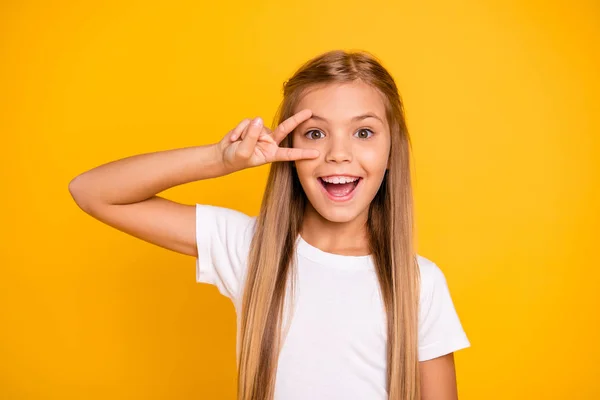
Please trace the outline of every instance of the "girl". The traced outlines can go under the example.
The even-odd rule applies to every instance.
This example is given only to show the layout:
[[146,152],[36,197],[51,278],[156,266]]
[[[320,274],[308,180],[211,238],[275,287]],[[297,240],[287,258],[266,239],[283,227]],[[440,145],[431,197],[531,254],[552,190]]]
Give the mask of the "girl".
[[[222,294],[232,299],[237,313],[238,400],[343,399],[443,400],[457,398],[453,352],[470,345],[454,308],[443,273],[433,262],[415,253],[413,239],[413,216],[409,161],[409,140],[401,100],[393,78],[375,57],[366,52],[331,51],[306,62],[284,86],[284,96],[273,131],[264,126],[260,118],[243,120],[217,144],[137,155],[100,166],[75,177],[68,187],[79,208],[106,224],[159,246],[196,257],[197,281],[216,285]],[[254,218],[237,211],[209,205],[182,205],[157,196],[160,191],[188,182],[215,177],[272,162],[260,213]]]

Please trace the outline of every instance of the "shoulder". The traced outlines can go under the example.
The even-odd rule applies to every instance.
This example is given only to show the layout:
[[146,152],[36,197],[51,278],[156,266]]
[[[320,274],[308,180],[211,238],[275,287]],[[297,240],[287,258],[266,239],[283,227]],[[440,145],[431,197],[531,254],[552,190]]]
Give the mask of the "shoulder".
[[417,254],[417,259],[420,275],[420,302],[422,305],[431,301],[433,297],[438,297],[442,294],[448,291],[448,287],[445,275],[441,268],[432,260]]
[[228,208],[204,204],[196,204],[196,238],[199,255],[219,261],[215,267],[233,263],[236,270],[242,270],[255,232],[257,217],[252,217],[240,211]]
[[235,209],[207,204],[202,204],[196,203],[196,210],[199,216],[206,216],[210,215],[216,218],[228,219],[229,220],[240,223],[247,223],[251,220],[255,220],[257,217],[252,217],[242,212]]
[[421,286],[422,290],[427,289],[431,289],[435,284],[441,280],[445,281],[445,277],[443,272],[437,264],[431,260],[420,255],[417,255],[417,262],[419,267]]
[[221,293],[237,302],[239,297],[241,283],[243,279],[247,265],[247,259],[255,229],[256,217],[252,217],[240,211],[228,208],[204,204],[196,204],[196,242],[198,253],[196,264],[196,281],[216,285]]
[[197,230],[201,230],[206,229],[208,224],[214,224],[213,228],[217,230],[222,235],[226,237],[239,236],[247,238],[251,237],[254,231],[257,217],[248,215],[240,211],[234,209],[205,204],[196,204],[196,220]]

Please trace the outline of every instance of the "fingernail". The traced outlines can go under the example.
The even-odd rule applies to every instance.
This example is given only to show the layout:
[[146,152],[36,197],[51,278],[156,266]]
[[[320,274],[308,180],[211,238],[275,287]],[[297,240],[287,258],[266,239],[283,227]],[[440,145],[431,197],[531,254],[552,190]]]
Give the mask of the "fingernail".
[[257,117],[252,123],[254,124],[252,125],[259,126],[263,124],[261,123],[263,123],[261,118],[259,117]]

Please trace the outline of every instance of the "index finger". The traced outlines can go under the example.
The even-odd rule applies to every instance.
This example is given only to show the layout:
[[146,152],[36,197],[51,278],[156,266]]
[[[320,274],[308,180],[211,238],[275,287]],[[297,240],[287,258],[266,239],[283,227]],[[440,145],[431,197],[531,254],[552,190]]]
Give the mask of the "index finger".
[[304,109],[290,117],[277,126],[277,128],[273,131],[272,136],[275,142],[278,144],[291,132],[300,124],[308,119],[312,116],[312,111],[308,109]]

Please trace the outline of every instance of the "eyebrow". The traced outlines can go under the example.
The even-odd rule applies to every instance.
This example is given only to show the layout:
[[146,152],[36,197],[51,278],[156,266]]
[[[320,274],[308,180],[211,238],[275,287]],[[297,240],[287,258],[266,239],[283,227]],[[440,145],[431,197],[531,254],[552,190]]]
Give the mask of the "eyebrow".
[[[381,122],[383,123],[383,121],[378,116],[373,113],[367,113],[365,114],[356,116],[351,119],[351,122],[359,121],[368,118],[373,118],[377,119]],[[313,114],[311,118],[312,119],[320,120],[325,122],[329,122],[326,118]]]

